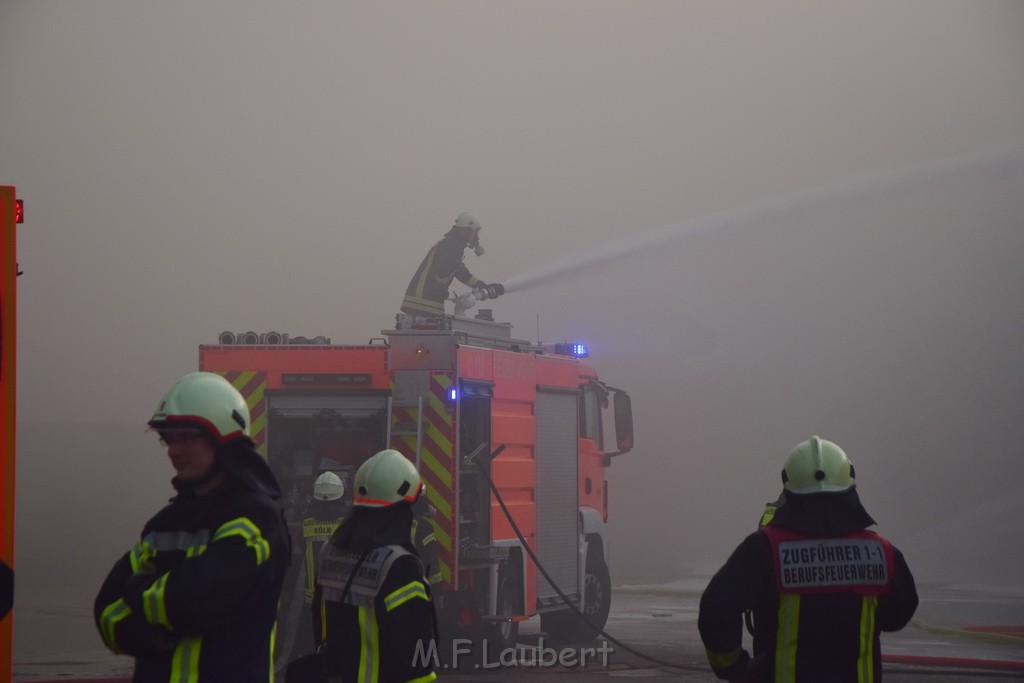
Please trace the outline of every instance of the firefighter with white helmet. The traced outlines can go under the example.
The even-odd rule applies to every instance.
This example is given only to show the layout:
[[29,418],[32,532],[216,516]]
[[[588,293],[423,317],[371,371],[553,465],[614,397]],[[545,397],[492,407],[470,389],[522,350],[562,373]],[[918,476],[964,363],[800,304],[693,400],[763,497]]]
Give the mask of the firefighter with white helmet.
[[305,545],[304,563],[306,579],[305,600],[306,604],[312,604],[315,587],[315,574],[318,556],[321,548],[331,537],[348,513],[348,502],[344,500],[345,486],[340,476],[331,470],[319,475],[313,484],[313,499],[308,506],[302,524],[302,534]]
[[94,616],[103,641],[113,652],[135,656],[135,682],[166,681],[178,677],[199,683],[206,681],[268,681],[277,606],[290,554],[290,541],[279,502],[281,493],[277,481],[251,439],[249,410],[240,393],[220,375],[198,371],[181,377],[162,398],[148,425],[158,433],[177,475],[171,481],[178,494],[144,526],[139,542],[117,561],[104,582],[95,601]]
[[[711,667],[719,678],[735,681],[876,681],[881,679],[880,632],[901,630],[911,619],[919,603],[914,580],[902,553],[884,538],[866,528],[876,523],[862,506],[856,489],[855,470],[845,452],[833,442],[815,436],[795,446],[782,469],[783,500],[763,526],[745,538],[711,580],[701,598],[698,625]],[[754,612],[753,660],[742,646],[742,620],[745,609]]]
[[339,499],[343,496],[345,489],[344,485],[340,477],[335,473],[330,470],[319,475],[314,483],[313,492],[313,496],[314,500],[325,501],[331,501]]
[[353,509],[326,546],[318,566],[314,604],[314,624],[321,624],[316,645],[324,644],[318,659],[309,657],[292,662],[286,680],[301,681],[309,673],[306,667],[326,665],[330,676],[340,676],[341,680],[361,680],[363,672],[373,672],[375,681],[431,681],[437,677],[428,657],[419,657],[415,654],[434,651],[430,641],[438,638],[429,582],[411,539],[414,503],[425,493],[425,487],[414,464],[398,451],[388,449],[378,452],[359,467],[353,481]]
[[404,313],[416,316],[439,317],[444,315],[444,302],[449,296],[449,288],[455,279],[477,291],[481,291],[486,298],[492,299],[504,293],[504,287],[497,283],[487,284],[472,274],[463,262],[465,249],[472,247],[477,256],[483,255],[484,250],[480,243],[481,224],[470,214],[465,212],[457,217],[451,228],[442,239],[433,245],[420,264],[408,286],[401,308]]
[[[294,584],[286,586],[286,590],[296,587],[289,600],[297,602],[289,604],[287,621],[296,620],[295,625],[284,628],[282,643],[291,655],[300,655],[313,650],[314,642],[311,611],[315,590],[315,575],[318,559],[325,545],[349,513],[350,504],[346,496],[345,480],[335,471],[328,470],[320,473],[312,484],[312,498],[304,508],[301,518],[301,538],[303,553],[300,568],[302,578],[293,578]],[[294,640],[290,642],[286,639],[293,634]],[[303,588],[300,598],[299,581]],[[306,607],[300,610],[299,602]]]

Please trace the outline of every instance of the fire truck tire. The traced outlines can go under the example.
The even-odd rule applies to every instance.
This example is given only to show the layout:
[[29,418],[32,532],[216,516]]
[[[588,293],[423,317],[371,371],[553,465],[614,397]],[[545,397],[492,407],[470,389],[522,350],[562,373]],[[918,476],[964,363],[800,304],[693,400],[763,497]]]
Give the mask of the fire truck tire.
[[560,643],[586,643],[595,639],[606,624],[611,604],[611,584],[609,572],[600,552],[591,551],[588,555],[585,576],[585,580],[581,610],[586,615],[588,623],[584,622],[573,610],[563,610],[541,614],[541,629],[553,640]]
[[[521,612],[517,593],[519,589],[514,571],[504,567],[499,571],[497,603],[498,614],[517,614]],[[515,647],[518,639],[519,621],[501,621],[489,623],[485,630],[485,636],[488,641],[488,651],[498,653],[506,649]]]

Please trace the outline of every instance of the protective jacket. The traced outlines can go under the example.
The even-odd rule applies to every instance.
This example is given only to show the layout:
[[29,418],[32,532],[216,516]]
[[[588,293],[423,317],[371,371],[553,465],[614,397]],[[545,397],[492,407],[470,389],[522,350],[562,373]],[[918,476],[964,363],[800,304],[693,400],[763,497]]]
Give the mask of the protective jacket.
[[483,282],[471,273],[463,262],[464,252],[469,243],[451,231],[428,251],[408,285],[401,309],[405,313],[424,316],[444,316],[444,301],[448,298],[449,288],[454,278],[472,288]]
[[919,602],[913,578],[901,552],[882,537],[863,528],[874,522],[860,506],[855,489],[840,494],[805,496],[789,495],[770,523],[745,538],[710,582],[701,598],[698,626],[712,668],[719,678],[733,678],[745,670],[750,657],[742,648],[743,611],[754,611],[753,652],[759,668],[772,682],[821,681],[869,683],[881,679],[880,631],[898,631],[909,622]]
[[[422,682],[436,680],[434,667],[437,662],[436,623],[429,585],[421,562],[409,544],[411,513],[406,505],[404,510],[387,509],[368,515],[358,508],[326,547],[319,563],[314,611],[319,619],[332,674],[339,676],[343,682],[377,683]],[[347,526],[367,522],[371,525],[382,519],[388,531],[376,534],[375,540],[395,540],[383,545],[345,542]]]
[[278,499],[281,493],[271,471],[253,450],[247,457],[254,464],[242,479],[231,475],[211,491],[198,496],[192,487],[174,480],[178,495],[145,525],[139,542],[117,561],[103,583],[94,604],[94,619],[106,646],[114,652],[135,656],[134,682],[205,681],[272,682],[273,634],[279,596],[290,555],[290,541]]

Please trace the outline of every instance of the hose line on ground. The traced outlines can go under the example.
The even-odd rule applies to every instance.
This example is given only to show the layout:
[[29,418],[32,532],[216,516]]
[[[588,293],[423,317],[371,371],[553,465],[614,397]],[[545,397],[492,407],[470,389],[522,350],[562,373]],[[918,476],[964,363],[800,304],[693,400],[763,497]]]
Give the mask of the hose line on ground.
[[[708,667],[701,667],[678,664],[661,660],[633,649],[605,632],[602,628],[596,627],[587,617],[559,587],[545,569],[525,539],[505,504],[501,495],[489,474],[482,466],[477,468],[486,479],[494,496],[523,547],[537,568],[566,605],[591,628],[595,630],[613,644],[623,650],[660,666],[681,670],[708,673]],[[503,443],[490,453],[489,461],[493,461],[506,447]],[[481,444],[466,460],[472,462],[485,444]]]

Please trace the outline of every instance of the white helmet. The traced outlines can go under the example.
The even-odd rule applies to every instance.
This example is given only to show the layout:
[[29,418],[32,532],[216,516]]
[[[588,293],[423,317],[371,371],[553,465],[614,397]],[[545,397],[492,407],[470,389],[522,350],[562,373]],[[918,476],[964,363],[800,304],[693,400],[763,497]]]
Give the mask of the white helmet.
[[250,436],[250,413],[244,398],[236,388],[221,375],[210,372],[192,372],[181,377],[163,397],[148,424],[152,428],[158,431],[200,427],[207,431],[219,443],[237,438]]
[[386,507],[404,501],[414,503],[426,489],[413,463],[396,450],[387,449],[377,453],[361,465],[357,471],[354,480],[354,506],[376,508]]
[[315,500],[328,501],[337,500],[343,496],[345,490],[344,483],[340,477],[334,472],[328,471],[318,476],[314,483],[313,490],[313,496]]
[[787,459],[781,475],[785,490],[797,494],[837,493],[845,491],[855,486],[854,468],[843,450],[836,443],[815,436],[797,445]]
[[469,228],[475,230],[481,229],[481,225],[477,221],[469,212],[463,212],[457,217],[453,226],[455,228]]

